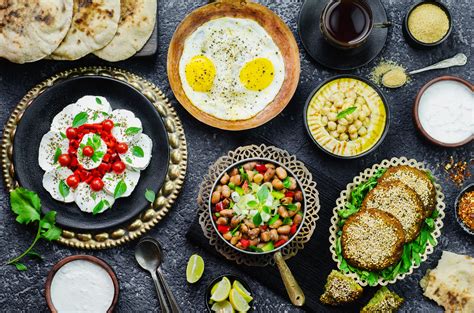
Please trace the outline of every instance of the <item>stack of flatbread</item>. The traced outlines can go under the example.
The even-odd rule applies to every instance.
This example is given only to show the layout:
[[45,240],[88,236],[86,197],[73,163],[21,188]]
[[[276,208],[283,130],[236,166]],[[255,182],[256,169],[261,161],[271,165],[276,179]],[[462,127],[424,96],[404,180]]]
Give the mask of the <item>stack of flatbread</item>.
[[0,0],[0,56],[16,63],[32,62],[45,58],[57,60],[75,60],[92,53],[105,60],[113,62],[123,60],[132,56],[144,46],[153,32],[156,20],[157,0]]
[[436,268],[428,272],[424,278],[420,281],[425,296],[435,301],[445,308],[446,312],[469,313],[474,312],[474,258],[466,255],[461,255],[446,251],[443,251],[442,256]]

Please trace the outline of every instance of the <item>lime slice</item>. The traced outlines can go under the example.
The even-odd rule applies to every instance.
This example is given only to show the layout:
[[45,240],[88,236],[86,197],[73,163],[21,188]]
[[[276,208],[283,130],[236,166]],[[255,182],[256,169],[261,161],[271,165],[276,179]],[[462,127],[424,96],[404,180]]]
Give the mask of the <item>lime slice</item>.
[[231,284],[228,278],[227,277],[223,277],[223,279],[218,283],[216,288],[214,292],[211,295],[211,300],[218,302],[225,300],[226,300],[229,295],[230,290],[231,288]]
[[214,294],[215,290],[216,292],[217,287],[219,284],[219,282],[215,284],[214,285],[211,290],[211,295]]
[[234,308],[236,310],[240,312],[247,312],[250,308],[250,307],[247,302],[244,298],[236,289],[232,289],[230,292],[229,297],[230,302]]
[[214,303],[212,307],[211,308],[212,311],[220,313],[233,313],[235,312],[233,307],[229,301],[225,300],[226,301],[218,302]]
[[250,293],[239,281],[235,280],[232,287],[233,289],[237,290],[240,294],[246,301],[248,303],[253,300],[253,299]]
[[201,256],[195,254],[190,257],[190,258],[187,265],[186,274],[187,281],[190,283],[194,283],[198,281],[202,276],[204,269],[204,262]]

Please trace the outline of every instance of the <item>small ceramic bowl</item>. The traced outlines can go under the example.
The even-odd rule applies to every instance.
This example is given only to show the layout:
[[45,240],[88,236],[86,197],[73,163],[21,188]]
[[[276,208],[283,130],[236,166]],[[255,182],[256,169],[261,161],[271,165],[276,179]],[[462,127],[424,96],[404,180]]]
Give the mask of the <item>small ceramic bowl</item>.
[[250,292],[251,295],[254,299],[249,303],[250,309],[248,312],[254,312],[255,300],[255,296],[249,286],[248,283],[241,278],[235,275],[231,274],[224,274],[217,277],[212,281],[210,283],[206,289],[205,298],[204,300],[206,305],[207,310],[209,313],[214,312],[211,310],[212,304],[210,304],[211,292],[213,286],[220,281],[221,281],[223,277],[227,277],[230,281],[232,285],[235,280],[237,280],[244,286],[246,290]]
[[46,280],[45,289],[45,296],[48,308],[53,313],[58,313],[57,309],[54,307],[51,296],[51,286],[53,279],[55,275],[61,267],[68,263],[72,261],[81,260],[87,261],[95,264],[103,268],[110,276],[112,280],[114,287],[114,296],[111,304],[106,313],[112,313],[114,310],[118,300],[119,292],[119,285],[117,277],[115,273],[111,267],[107,263],[101,259],[90,255],[72,255],[61,260],[55,264],[49,273]]
[[423,127],[420,120],[419,115],[419,109],[420,101],[424,92],[431,86],[436,83],[441,81],[450,80],[455,81],[461,83],[465,85],[474,92],[474,85],[463,79],[453,76],[442,76],[434,79],[426,83],[419,91],[415,99],[413,110],[413,117],[415,125],[424,137],[433,144],[446,148],[454,148],[462,146],[469,143],[474,140],[474,136],[469,137],[462,141],[457,143],[445,143],[431,137],[427,131]]
[[455,207],[455,216],[458,223],[464,231],[471,235],[474,235],[474,230],[472,230],[462,221],[458,215],[458,207],[462,196],[466,193],[470,191],[474,191],[474,183],[472,183],[463,188],[463,189],[458,195],[455,200],[454,209]]
[[208,206],[209,218],[212,218],[213,213],[212,208],[211,197],[212,193],[216,188],[224,174],[231,170],[232,168],[237,167],[246,163],[255,161],[258,162],[271,163],[277,166],[280,166],[286,170],[289,176],[295,179],[298,187],[301,191],[303,195],[302,208],[302,214],[303,212],[302,220],[295,233],[295,234],[290,237],[288,241],[274,249],[269,251],[256,252],[247,250],[242,250],[233,245],[223,237],[223,235],[219,232],[217,228],[217,224],[213,220],[212,223],[213,227],[219,238],[229,246],[238,251],[242,253],[256,255],[260,255],[277,252],[281,250],[296,238],[301,230],[305,222],[306,214],[306,195],[302,184],[298,177],[288,168],[284,165],[274,160],[265,158],[249,158],[237,162],[233,164],[227,168],[218,176],[213,185],[211,194],[208,200]]
[[[453,26],[452,21],[452,17],[447,7],[439,1],[428,0],[426,1],[421,1],[417,3],[410,8],[405,16],[404,21],[402,26],[403,34],[404,34],[408,44],[409,44],[413,47],[423,49],[427,49],[435,47],[442,43],[448,38],[452,31]],[[449,23],[449,28],[446,34],[439,41],[432,43],[425,43],[418,40],[410,33],[408,26],[408,20],[410,15],[416,7],[423,4],[432,4],[437,6],[441,8],[445,12],[448,17]]]

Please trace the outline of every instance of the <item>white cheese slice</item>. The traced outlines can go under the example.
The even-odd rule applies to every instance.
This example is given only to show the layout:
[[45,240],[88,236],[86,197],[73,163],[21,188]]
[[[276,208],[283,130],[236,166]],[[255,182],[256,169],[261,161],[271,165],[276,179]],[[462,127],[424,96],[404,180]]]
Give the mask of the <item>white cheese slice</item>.
[[119,109],[112,112],[111,118],[114,123],[114,127],[112,130],[112,135],[116,138],[118,142],[122,142],[129,143],[139,136],[142,132],[142,124],[140,120],[136,118],[133,112],[126,110]]
[[75,198],[75,191],[66,184],[66,179],[71,175],[73,175],[73,173],[69,168],[65,167],[58,167],[44,173],[42,182],[44,187],[51,195],[54,199],[62,202],[69,203],[74,202]]
[[127,152],[124,154],[120,154],[121,160],[126,164],[127,168],[135,170],[143,170],[149,165],[152,155],[152,150],[153,144],[151,139],[145,134],[140,134],[139,136],[129,143]]
[[109,103],[105,97],[88,95],[77,100],[75,108],[75,114],[78,114],[82,112],[86,112],[88,116],[87,124],[91,124],[100,123],[106,119],[108,119],[110,114],[112,113],[112,109]]
[[[102,162],[103,157],[107,151],[107,147],[106,143],[102,140],[98,134],[89,133],[84,136],[81,141],[79,148],[77,152],[77,160],[85,169],[89,170],[97,168]],[[94,148],[94,154],[92,157],[84,156],[82,151],[85,146],[90,146]]]
[[122,195],[117,198],[130,196],[133,191],[138,183],[140,176],[140,172],[127,169],[121,174],[117,174],[113,171],[105,174],[103,178],[104,186],[104,190],[111,195],[114,196],[117,186],[122,180],[126,187],[125,191]]
[[92,191],[87,183],[81,182],[77,188],[75,194],[75,201],[81,211],[89,213],[93,213],[95,208],[100,209],[95,213],[101,213],[103,212],[112,206],[114,202],[114,198],[103,190],[96,192]]
[[39,149],[38,161],[41,168],[45,171],[49,171],[55,168],[60,165],[55,160],[55,156],[57,157],[61,154],[68,152],[69,144],[68,139],[62,137],[60,133],[55,131],[48,131],[42,138]]
[[72,126],[74,117],[77,114],[76,109],[76,104],[74,103],[75,104],[70,104],[67,106],[59,113],[54,117],[51,126],[51,130],[54,131],[61,132],[66,135],[66,129]]

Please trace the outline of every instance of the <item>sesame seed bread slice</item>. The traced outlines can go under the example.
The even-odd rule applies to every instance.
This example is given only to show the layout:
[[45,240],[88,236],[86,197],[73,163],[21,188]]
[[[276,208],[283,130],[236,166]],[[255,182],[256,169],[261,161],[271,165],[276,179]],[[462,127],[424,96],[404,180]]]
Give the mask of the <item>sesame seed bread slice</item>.
[[343,256],[350,265],[362,269],[370,271],[376,271],[384,269],[394,264],[400,260],[405,240],[404,230],[400,222],[390,214],[380,210],[374,209],[366,209],[358,212],[350,216],[346,221],[342,229],[341,244]]
[[418,236],[425,216],[423,205],[417,194],[410,188],[406,185],[398,181],[394,181],[387,183],[380,183],[366,195],[361,207],[361,210],[372,209],[378,209],[389,213],[399,220],[403,227],[405,234],[405,242],[410,242]]
[[419,169],[404,165],[400,166],[395,166],[390,168],[379,178],[379,182],[383,183],[395,181],[400,181],[415,191],[418,195],[423,205],[425,213],[425,217],[430,217],[436,204],[436,190],[434,185],[427,173]]

